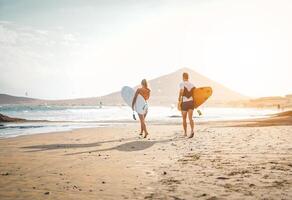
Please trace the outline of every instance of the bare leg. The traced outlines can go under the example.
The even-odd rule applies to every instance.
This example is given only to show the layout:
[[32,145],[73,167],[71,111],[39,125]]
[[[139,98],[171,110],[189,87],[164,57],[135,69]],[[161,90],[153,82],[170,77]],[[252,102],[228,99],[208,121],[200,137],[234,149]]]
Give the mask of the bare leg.
[[145,120],[148,113],[148,111],[146,111],[146,113],[144,114],[144,118]]
[[146,138],[148,134],[147,128],[146,127],[144,115],[139,114],[140,124],[141,122],[142,132],[143,130],[145,134],[144,138]]
[[[140,123],[141,127],[141,130],[139,135],[141,135],[142,137],[143,131],[143,127],[142,123]],[[144,115],[144,120],[145,120],[148,112],[147,110],[146,113]]]
[[187,120],[186,122],[187,115],[187,111],[182,111],[183,126],[184,132],[184,136],[187,136]]
[[194,134],[194,127],[193,114],[193,110],[189,109],[191,110],[188,110],[188,117],[190,122],[191,130],[191,134],[190,138],[192,138]]
[[140,134],[138,135],[142,136],[143,132],[142,122],[141,124],[140,122]]

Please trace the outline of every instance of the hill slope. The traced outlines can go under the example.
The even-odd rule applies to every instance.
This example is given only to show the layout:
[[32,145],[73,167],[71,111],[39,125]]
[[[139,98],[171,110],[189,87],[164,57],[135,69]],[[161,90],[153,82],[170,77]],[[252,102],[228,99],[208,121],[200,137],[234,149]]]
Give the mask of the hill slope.
[[[182,72],[188,72],[190,76],[190,81],[195,84],[196,87],[209,86],[213,87],[213,94],[211,98],[207,101],[207,104],[212,105],[220,103],[226,103],[232,101],[243,100],[247,100],[248,98],[236,92],[231,90],[216,82],[211,80],[204,76],[190,69],[186,68],[183,68],[172,73],[165,75],[159,77],[148,81],[151,89],[151,94],[150,103],[153,105],[161,105],[168,106],[176,103],[178,95],[179,88],[179,84],[182,80]],[[60,105],[97,105],[101,102],[105,105],[123,105],[124,103],[120,95],[120,91],[119,91],[103,96],[99,97],[83,98],[78,99],[60,100],[44,100],[34,99],[22,97],[15,97],[8,95],[0,95],[0,104],[37,104]]]
[[[150,103],[154,105],[169,105],[174,103],[177,101],[179,88],[179,84],[182,80],[182,72],[188,72],[190,76],[190,80],[196,87],[211,86],[213,89],[213,94],[208,103],[211,104],[241,100],[246,100],[249,98],[231,90],[220,84],[216,82],[211,80],[204,76],[190,69],[186,68],[181,69],[174,72],[154,79],[149,81],[149,83],[151,90],[151,96]],[[101,97],[101,99],[104,103],[111,101],[117,104],[123,103],[119,92],[115,92],[105,96]]]
[[25,97],[21,97],[13,96],[5,94],[0,94],[0,104],[21,104],[32,103],[38,101],[38,99],[29,98]]

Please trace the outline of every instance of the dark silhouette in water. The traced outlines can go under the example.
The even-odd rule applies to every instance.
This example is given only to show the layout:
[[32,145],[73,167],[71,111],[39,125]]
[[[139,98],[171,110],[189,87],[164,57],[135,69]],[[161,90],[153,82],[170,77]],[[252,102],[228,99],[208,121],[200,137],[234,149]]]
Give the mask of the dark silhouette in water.
[[19,118],[14,118],[4,115],[0,113],[0,122],[23,122],[27,120]]

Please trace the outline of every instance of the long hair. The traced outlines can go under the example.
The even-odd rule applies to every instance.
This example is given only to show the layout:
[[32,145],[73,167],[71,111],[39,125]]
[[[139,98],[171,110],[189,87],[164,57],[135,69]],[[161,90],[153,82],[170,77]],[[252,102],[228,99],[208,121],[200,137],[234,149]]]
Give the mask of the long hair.
[[148,88],[148,83],[146,79],[144,79],[141,81],[141,85],[145,87],[146,88]]

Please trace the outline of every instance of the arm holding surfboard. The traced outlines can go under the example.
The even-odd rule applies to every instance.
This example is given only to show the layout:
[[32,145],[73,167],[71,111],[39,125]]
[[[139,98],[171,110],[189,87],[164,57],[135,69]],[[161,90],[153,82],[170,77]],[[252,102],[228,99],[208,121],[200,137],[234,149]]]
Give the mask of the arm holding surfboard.
[[[203,87],[195,88],[194,86],[192,93],[194,104],[194,108],[196,108],[196,109],[206,101],[212,94],[212,88],[210,87]],[[180,91],[178,101],[178,107],[177,107],[179,111],[181,111],[182,99],[183,94],[183,90],[181,88]],[[201,115],[202,115],[201,111],[199,110],[197,110],[198,114]]]
[[[135,112],[138,114],[145,114],[147,110],[147,108],[145,105],[146,101],[145,100],[141,94],[132,88],[128,86],[124,86],[121,91],[121,95],[126,104],[133,109],[134,107],[133,114],[133,119],[136,120],[135,113]],[[135,101],[134,99],[135,96]]]
[[134,112],[135,110],[135,106],[137,98],[139,93],[139,89],[137,89],[135,93],[134,97],[132,101],[132,105],[133,115],[133,119],[136,120],[136,117]]
[[135,108],[134,108],[136,101],[137,97],[139,93],[139,89],[137,89],[135,93],[134,97],[132,101],[132,109],[134,112]]
[[178,102],[178,106],[177,107],[179,111],[181,111],[182,101],[183,94],[183,90],[181,88],[179,92]]

